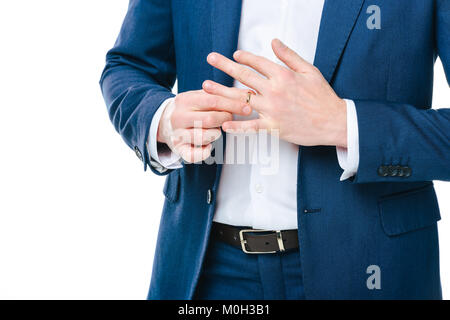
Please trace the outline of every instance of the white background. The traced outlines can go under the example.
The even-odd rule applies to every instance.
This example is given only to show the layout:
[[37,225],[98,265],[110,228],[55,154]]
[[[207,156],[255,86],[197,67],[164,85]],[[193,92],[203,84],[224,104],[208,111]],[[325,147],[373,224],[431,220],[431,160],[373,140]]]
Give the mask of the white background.
[[[144,173],[142,164],[114,130],[109,120],[98,83],[104,65],[105,53],[114,43],[127,8],[128,0],[79,0],[75,1],[45,0],[41,1],[24,0],[20,1],[2,1],[0,5],[0,140],[0,299],[145,299],[149,285],[155,244],[163,200],[162,187],[164,179],[149,172]],[[444,297],[450,298],[450,244],[450,184],[436,182],[443,219],[439,224],[441,245],[441,272]],[[436,67],[434,107],[449,107],[450,92],[439,61]]]

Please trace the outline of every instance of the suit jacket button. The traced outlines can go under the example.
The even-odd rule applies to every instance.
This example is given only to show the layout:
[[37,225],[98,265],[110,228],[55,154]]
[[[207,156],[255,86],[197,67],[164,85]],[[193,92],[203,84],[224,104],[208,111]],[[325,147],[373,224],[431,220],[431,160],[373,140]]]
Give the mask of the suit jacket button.
[[142,154],[138,147],[136,145],[134,149],[135,149],[136,156],[142,161],[143,159]]
[[403,169],[404,173],[404,177],[406,177],[406,178],[411,176],[412,174],[412,169],[409,167],[404,167]]
[[211,204],[212,200],[212,193],[211,189],[208,189],[207,194],[207,204]]
[[378,175],[382,177],[384,177],[388,176],[388,167],[383,165],[378,168]]

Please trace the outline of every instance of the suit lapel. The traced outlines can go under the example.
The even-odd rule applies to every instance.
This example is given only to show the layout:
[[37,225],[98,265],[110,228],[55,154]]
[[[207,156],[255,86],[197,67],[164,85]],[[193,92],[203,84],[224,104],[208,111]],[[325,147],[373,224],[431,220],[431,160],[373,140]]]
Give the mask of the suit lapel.
[[320,29],[314,64],[322,73],[329,83],[332,79],[341,56],[347,43],[349,37],[354,27],[364,2],[364,0],[325,0]]
[[[237,48],[241,14],[242,0],[211,0],[211,22],[212,44],[212,51],[220,53],[229,58],[232,58],[232,55]],[[221,71],[214,68],[213,71],[213,80],[224,85],[229,86],[233,86],[233,79]]]

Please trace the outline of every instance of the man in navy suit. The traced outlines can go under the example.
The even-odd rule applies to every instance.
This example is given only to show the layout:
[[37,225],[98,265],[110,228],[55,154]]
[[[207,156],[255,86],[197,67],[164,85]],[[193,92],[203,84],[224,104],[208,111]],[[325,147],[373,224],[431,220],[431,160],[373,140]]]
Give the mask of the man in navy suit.
[[[147,168],[159,175],[168,174],[163,192],[166,198],[162,215],[148,299],[441,299],[437,224],[440,214],[432,180],[450,180],[450,109],[431,110],[434,61],[440,56],[448,80],[450,76],[450,0],[286,0],[280,1],[258,0],[131,0],[126,18],[114,48],[107,54],[107,63],[100,82],[111,120],[125,141]],[[171,92],[176,78],[178,82],[178,95]]]

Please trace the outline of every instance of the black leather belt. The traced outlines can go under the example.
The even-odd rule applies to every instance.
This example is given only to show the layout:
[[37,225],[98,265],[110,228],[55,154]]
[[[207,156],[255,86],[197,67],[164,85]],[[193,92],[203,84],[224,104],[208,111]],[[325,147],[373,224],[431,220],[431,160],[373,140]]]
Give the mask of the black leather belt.
[[282,252],[299,248],[297,229],[280,231],[251,229],[243,227],[239,227],[213,222],[211,233],[211,238],[222,241],[231,245],[242,249],[246,254],[264,254]]

